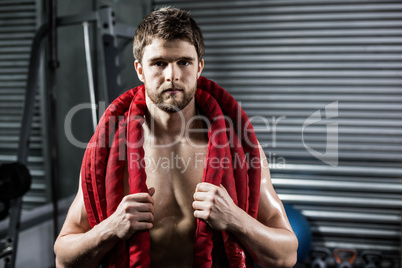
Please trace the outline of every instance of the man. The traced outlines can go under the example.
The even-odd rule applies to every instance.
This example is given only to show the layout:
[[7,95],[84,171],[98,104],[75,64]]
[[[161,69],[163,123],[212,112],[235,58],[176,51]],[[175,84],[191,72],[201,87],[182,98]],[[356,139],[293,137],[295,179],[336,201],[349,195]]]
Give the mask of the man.
[[201,32],[187,12],[170,7],[154,11],[143,20],[136,32],[134,39],[135,68],[139,78],[145,85],[146,111],[143,129],[145,139],[143,144],[145,165],[147,192],[135,193],[130,194],[129,172],[133,159],[126,159],[123,182],[124,197],[109,216],[96,224],[90,224],[85,198],[86,190],[80,186],[55,245],[56,261],[58,267],[97,267],[119,242],[136,240],[136,235],[149,230],[150,240],[150,262],[152,267],[193,267],[194,263],[195,239],[194,234],[197,229],[197,219],[207,223],[214,231],[212,258],[212,267],[228,267],[228,260],[225,253],[225,246],[219,231],[233,235],[256,263],[263,267],[293,267],[296,261],[297,239],[292,230],[281,203],[272,186],[266,157],[262,149],[258,149],[261,157],[261,181],[257,220],[237,206],[224,186],[203,182],[204,164],[208,154],[207,146],[209,138],[204,130],[208,127],[196,102],[197,80],[200,76],[204,66],[203,54],[204,50]]

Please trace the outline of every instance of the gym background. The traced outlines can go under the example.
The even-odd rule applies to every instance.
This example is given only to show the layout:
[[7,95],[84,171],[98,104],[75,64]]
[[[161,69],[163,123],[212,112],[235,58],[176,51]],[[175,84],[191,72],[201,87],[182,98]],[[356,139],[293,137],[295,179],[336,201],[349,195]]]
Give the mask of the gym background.
[[[222,1],[134,0],[95,0],[89,1],[67,0],[50,1],[32,0],[1,0],[0,5],[0,165],[0,216],[0,267],[53,267],[53,241],[77,189],[80,166],[85,144],[93,134],[93,115],[88,107],[93,96],[97,104],[96,119],[113,96],[140,84],[134,70],[130,38],[141,19],[155,7],[170,5],[190,10],[203,31],[206,47],[204,75],[220,84],[236,98],[250,117],[269,160],[274,187],[285,205],[293,227],[299,238],[299,267],[401,267],[402,147],[402,3],[398,1],[374,0],[242,0]],[[29,82],[29,64],[34,36],[46,22],[51,22],[57,16],[55,32],[48,29],[41,44],[32,112],[25,115],[33,123],[24,125],[24,111],[30,111],[24,103]],[[22,151],[27,152],[26,163],[30,176],[22,172],[23,168],[11,164],[21,159]],[[21,135],[31,129],[29,150],[20,145]],[[23,200],[19,230],[17,217],[16,200]],[[26,182],[19,185],[14,182],[28,178],[30,190],[25,193]],[[8,238],[18,234],[18,246]]]

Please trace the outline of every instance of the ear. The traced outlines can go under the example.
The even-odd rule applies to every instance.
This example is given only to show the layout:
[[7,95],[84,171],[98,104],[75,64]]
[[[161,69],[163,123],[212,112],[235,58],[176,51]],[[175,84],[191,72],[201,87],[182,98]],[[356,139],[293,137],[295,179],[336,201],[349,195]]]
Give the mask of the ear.
[[203,70],[204,66],[204,59],[202,59],[199,63],[198,65],[197,78],[199,78]]
[[140,81],[144,83],[144,79],[143,70],[141,63],[137,60],[135,60],[134,65],[137,75]]

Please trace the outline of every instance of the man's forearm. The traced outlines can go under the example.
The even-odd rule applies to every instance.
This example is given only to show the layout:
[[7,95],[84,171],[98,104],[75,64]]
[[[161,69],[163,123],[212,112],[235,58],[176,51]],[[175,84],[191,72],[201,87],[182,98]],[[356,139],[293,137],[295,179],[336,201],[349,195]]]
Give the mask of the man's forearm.
[[62,235],[58,238],[55,244],[56,264],[57,267],[83,267],[87,268],[94,267],[98,267],[105,254],[111,250],[118,240],[112,233],[104,228],[105,223],[103,222],[85,233]]
[[262,267],[292,267],[295,265],[297,258],[297,239],[293,232],[286,229],[274,228],[268,227],[264,225],[257,220],[253,218],[239,208],[237,220],[230,226],[228,231],[235,235],[236,237],[251,255],[254,261]]

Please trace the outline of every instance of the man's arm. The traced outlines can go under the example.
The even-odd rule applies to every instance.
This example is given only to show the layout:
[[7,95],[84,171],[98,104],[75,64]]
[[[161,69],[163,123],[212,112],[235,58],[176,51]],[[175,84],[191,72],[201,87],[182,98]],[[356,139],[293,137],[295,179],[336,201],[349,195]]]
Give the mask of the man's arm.
[[56,255],[56,267],[98,267],[102,259],[113,247],[119,240],[124,240],[129,238],[136,232],[142,230],[148,230],[152,228],[153,214],[153,201],[152,196],[155,191],[153,188],[149,189],[149,193],[142,193],[125,196],[114,213],[109,217],[91,229],[88,219],[83,200],[82,190],[80,186],[77,194],[70,208],[63,226],[54,246],[54,250]]
[[200,183],[197,187],[193,204],[195,217],[206,220],[211,227],[220,231],[224,230],[230,232],[235,235],[250,254],[255,262],[263,267],[293,267],[297,260],[297,250],[298,242],[288,220],[283,206],[272,185],[267,161],[264,152],[260,148],[260,154],[263,162],[261,169],[261,187],[259,205],[257,220],[250,216],[240,208],[236,206],[223,186],[218,187],[207,183]]

